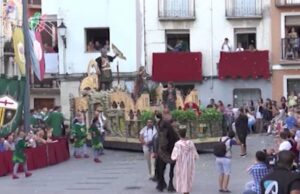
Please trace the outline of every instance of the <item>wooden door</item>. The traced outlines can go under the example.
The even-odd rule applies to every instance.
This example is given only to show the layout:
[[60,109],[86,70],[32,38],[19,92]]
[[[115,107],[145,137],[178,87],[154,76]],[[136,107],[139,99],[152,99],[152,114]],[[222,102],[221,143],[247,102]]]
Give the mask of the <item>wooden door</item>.
[[34,109],[41,109],[45,107],[49,108],[48,109],[48,110],[53,108],[55,104],[55,99],[53,98],[35,98],[34,101]]

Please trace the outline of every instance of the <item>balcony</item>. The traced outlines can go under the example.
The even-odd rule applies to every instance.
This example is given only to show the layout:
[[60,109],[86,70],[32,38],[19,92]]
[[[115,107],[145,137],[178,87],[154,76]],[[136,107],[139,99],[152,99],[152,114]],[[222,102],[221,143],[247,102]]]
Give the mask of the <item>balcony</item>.
[[262,19],[263,15],[262,6],[262,0],[226,0],[226,18],[229,19]]
[[41,7],[41,0],[28,0],[28,6],[29,8],[33,8],[40,9]]
[[299,38],[285,38],[281,39],[281,64],[286,65],[298,64],[299,66],[300,61]]
[[219,79],[223,79],[230,78],[235,79],[239,78],[246,79],[253,78],[251,79],[256,79],[260,78],[269,79],[270,75],[269,64],[269,51],[244,51],[242,52],[220,52],[220,59],[219,63],[218,70]]
[[158,14],[159,20],[195,20],[195,0],[158,0]]
[[202,81],[202,54],[199,52],[169,52],[165,53],[153,53],[152,78],[154,81],[161,82],[166,82],[170,81],[179,82],[189,82]]
[[275,6],[279,8],[284,7],[300,7],[300,0],[276,0],[275,5],[277,5]]

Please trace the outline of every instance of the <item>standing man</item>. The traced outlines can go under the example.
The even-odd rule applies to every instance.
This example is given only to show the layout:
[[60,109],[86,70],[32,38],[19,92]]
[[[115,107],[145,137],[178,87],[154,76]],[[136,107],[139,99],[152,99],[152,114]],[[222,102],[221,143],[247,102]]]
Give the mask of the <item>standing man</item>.
[[229,39],[227,38],[225,38],[221,48],[221,51],[226,52],[231,52],[232,51],[232,47],[230,43],[229,44]]
[[63,132],[64,119],[63,115],[60,111],[60,107],[59,106],[55,106],[53,110],[45,119],[46,122],[49,127],[53,129],[52,134],[53,137],[57,138],[62,137],[64,133]]
[[112,74],[110,63],[110,62],[114,62],[112,61],[118,56],[117,53],[114,57],[107,55],[107,51],[108,52],[106,47],[105,47],[100,50],[101,56],[95,59],[98,64],[98,66],[99,72],[98,70],[99,79],[98,77],[99,87],[99,91],[100,89],[105,90],[110,90],[113,79]]
[[142,144],[143,148],[144,155],[147,161],[148,169],[150,177],[150,180],[154,180],[155,174],[155,159],[153,155],[153,138],[157,133],[157,131],[154,125],[152,120],[148,120],[147,123],[147,125],[143,128],[141,130],[139,135],[139,139]]

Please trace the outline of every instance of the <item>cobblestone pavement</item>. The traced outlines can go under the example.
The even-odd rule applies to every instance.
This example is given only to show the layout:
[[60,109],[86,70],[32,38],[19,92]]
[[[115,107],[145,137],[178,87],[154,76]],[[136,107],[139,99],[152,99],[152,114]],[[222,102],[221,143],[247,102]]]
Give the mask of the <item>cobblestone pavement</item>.
[[[22,175],[19,180],[12,180],[10,176],[0,177],[0,193],[15,194],[107,194],[147,194],[158,193],[155,189],[156,184],[148,180],[146,169],[146,164],[142,154],[138,153],[117,151],[111,151],[107,150],[105,155],[100,159],[104,162],[100,164],[96,164],[90,159],[72,159],[61,164],[34,171],[32,177],[26,178]],[[273,138],[268,136],[254,135],[248,138],[248,156],[245,158],[240,158],[239,153],[239,146],[233,147],[232,174],[229,187],[233,194],[238,194],[242,193],[245,183],[251,179],[246,173],[246,169],[254,160],[254,155],[255,151],[271,146],[273,143]],[[217,179],[217,175],[214,164],[215,159],[213,154],[201,154],[200,158],[197,162],[196,176],[192,193],[203,194],[214,194],[218,193]]]

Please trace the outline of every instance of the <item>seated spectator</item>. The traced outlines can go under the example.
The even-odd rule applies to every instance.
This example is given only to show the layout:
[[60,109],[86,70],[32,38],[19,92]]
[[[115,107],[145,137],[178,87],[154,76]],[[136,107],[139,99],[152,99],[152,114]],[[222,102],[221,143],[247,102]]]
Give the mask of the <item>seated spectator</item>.
[[294,155],[292,152],[284,150],[284,151],[279,152],[277,165],[274,170],[263,178],[261,182],[261,193],[266,194],[276,193],[281,194],[287,194],[288,192],[288,187],[290,183],[293,179],[293,174],[291,171],[292,166],[294,161]]
[[294,128],[295,128],[296,124],[296,118],[294,117],[294,113],[293,111],[289,111],[288,114],[288,116],[285,120],[285,129],[286,127],[289,131],[290,130]]
[[15,147],[14,138],[13,134],[10,134],[4,142],[4,146],[6,151],[11,151],[15,150]]
[[4,142],[5,140],[2,136],[0,139],[0,152],[4,152],[5,150]]
[[292,145],[288,138],[289,138],[289,132],[284,131],[280,133],[279,147],[278,149],[279,153],[281,151],[287,150],[285,151],[290,151],[292,149]]
[[260,182],[270,171],[266,163],[266,153],[265,153],[262,151],[257,151],[256,154],[256,162],[248,169],[248,173],[252,176],[253,179],[254,180],[248,183],[247,182],[246,191],[242,194],[260,194],[261,192],[260,186]]

